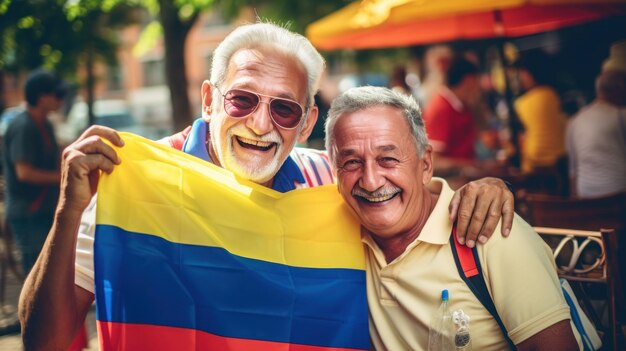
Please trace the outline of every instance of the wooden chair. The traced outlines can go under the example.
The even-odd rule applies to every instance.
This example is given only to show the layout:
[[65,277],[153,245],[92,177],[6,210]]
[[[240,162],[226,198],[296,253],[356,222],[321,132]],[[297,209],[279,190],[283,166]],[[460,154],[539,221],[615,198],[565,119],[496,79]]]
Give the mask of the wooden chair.
[[576,198],[536,194],[519,191],[516,201],[516,211],[532,225],[539,226],[566,228],[574,228],[584,230],[597,230],[601,228],[613,228],[618,230],[626,227],[626,192],[619,193],[608,196],[595,198]]
[[569,179],[567,171],[567,157],[562,157],[556,161],[555,166],[537,167],[530,173],[522,173],[518,171],[509,170],[509,172],[504,174],[499,174],[493,175],[503,179],[511,183],[515,189],[534,193],[561,196],[567,196],[569,193]]
[[[603,342],[606,349],[618,350],[620,342],[621,324],[626,321],[626,314],[624,300],[624,287],[623,283],[626,279],[626,192],[601,198],[587,199],[568,198],[544,195],[522,193],[517,200],[517,210],[552,247],[558,267],[558,275],[572,282],[581,303],[599,329],[604,332]],[[608,310],[608,325],[604,325],[593,308],[586,287],[593,283],[606,285],[606,298]],[[593,259],[589,259],[589,251],[596,255]]]

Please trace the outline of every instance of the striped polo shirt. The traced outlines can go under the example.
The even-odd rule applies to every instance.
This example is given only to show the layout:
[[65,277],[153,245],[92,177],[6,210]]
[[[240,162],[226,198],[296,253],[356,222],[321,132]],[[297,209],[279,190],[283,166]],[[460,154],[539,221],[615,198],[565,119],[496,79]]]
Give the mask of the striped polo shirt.
[[[285,192],[301,188],[305,188],[335,183],[329,159],[325,151],[296,147],[287,158],[275,176],[272,188],[277,191],[281,192]],[[211,163],[212,161],[206,147],[207,124],[203,119],[199,118],[192,124],[191,128],[182,146],[182,151],[200,158]]]

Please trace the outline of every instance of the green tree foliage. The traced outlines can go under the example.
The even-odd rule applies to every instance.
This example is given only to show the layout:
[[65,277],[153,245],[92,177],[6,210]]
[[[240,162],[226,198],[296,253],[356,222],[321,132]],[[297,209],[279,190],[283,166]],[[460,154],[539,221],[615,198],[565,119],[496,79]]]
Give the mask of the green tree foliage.
[[278,23],[288,23],[291,30],[301,33],[303,33],[307,25],[322,17],[327,15],[345,6],[355,0],[325,0],[305,1],[283,0],[218,0],[219,5],[227,16],[232,17],[236,16],[243,5],[255,8],[258,15],[263,19],[267,18]]
[[74,33],[74,38],[77,42],[82,44],[82,50],[79,55],[79,59],[84,65],[86,72],[86,76],[84,84],[87,96],[88,113],[90,125],[94,123],[93,104],[95,99],[94,90],[96,81],[95,66],[96,61],[100,61],[109,66],[114,66],[118,65],[117,52],[120,44],[117,31],[123,27],[138,21],[138,8],[133,1],[109,0],[75,0],[65,5],[66,18],[71,25]]
[[[189,125],[193,117],[188,95],[188,81],[186,73],[185,45],[189,32],[197,20],[201,12],[210,9],[215,0],[146,0],[141,2],[160,25],[165,47],[165,73],[171,99],[174,125],[175,130],[180,130]],[[155,33],[154,26],[156,21],[145,26],[150,31],[145,34]]]
[[[216,0],[219,5],[227,16],[232,17],[237,15],[241,7],[250,6],[254,8],[260,19],[267,19],[282,24],[287,24],[288,28],[304,35],[306,27],[317,20],[342,8],[357,0],[326,0],[304,1],[282,0]],[[401,49],[344,51],[322,52],[328,62],[328,66],[332,68],[336,62],[346,61],[355,63],[359,71],[368,72],[374,71],[379,72],[384,72],[395,66],[389,62],[399,62],[406,61],[408,54],[407,50]]]
[[87,77],[84,83],[87,89],[88,101],[90,107],[93,100],[93,87],[95,79],[93,67],[96,61],[101,61],[112,67],[117,64],[117,50],[119,44],[115,30],[136,20],[135,12],[136,5],[131,1],[109,0],[35,0],[31,1],[11,0],[0,0],[0,38],[0,72],[11,72],[15,74],[24,71],[28,71],[38,67],[45,67],[53,70],[70,80],[76,80],[77,68],[82,65],[87,68]]
[[131,9],[132,2],[91,0],[78,0],[72,1],[62,0],[34,1],[2,0],[0,4],[0,32],[2,39],[0,47],[0,69],[16,72],[43,66],[57,71],[65,75],[73,75],[84,56],[85,46],[88,44],[93,47],[98,58],[109,64],[117,64],[116,51],[119,44],[114,30],[135,20]]

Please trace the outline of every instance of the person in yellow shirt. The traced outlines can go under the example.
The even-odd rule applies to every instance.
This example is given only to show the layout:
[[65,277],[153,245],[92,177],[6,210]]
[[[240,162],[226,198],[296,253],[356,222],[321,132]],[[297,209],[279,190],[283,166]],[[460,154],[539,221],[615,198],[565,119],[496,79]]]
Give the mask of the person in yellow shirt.
[[[367,289],[372,345],[376,350],[427,350],[429,341],[429,324],[439,305],[442,289],[450,290],[449,310],[462,309],[470,318],[470,335],[473,350],[504,350],[508,348],[505,336],[492,316],[473,294],[458,272],[450,245],[450,239],[453,223],[447,214],[447,204],[454,194],[444,179],[433,178],[432,148],[428,143],[419,107],[413,99],[385,88],[361,87],[350,89],[333,101],[326,123],[326,146],[337,177],[339,192],[360,221],[362,238],[365,245],[367,270]],[[550,249],[526,222],[516,215],[510,238],[495,237],[477,248],[484,277],[495,306],[513,343],[521,350],[575,350],[579,348],[570,320],[570,311],[562,293]]]
[[558,160],[565,155],[565,130],[567,121],[565,113],[561,110],[561,102],[558,94],[554,88],[549,85],[554,72],[549,63],[549,57],[541,51],[533,51],[527,53],[518,60],[515,65],[518,69],[519,84],[524,92],[514,103],[515,110],[524,128],[524,132],[520,138],[521,154],[521,170],[525,173],[531,173],[539,167],[548,167],[555,166]]

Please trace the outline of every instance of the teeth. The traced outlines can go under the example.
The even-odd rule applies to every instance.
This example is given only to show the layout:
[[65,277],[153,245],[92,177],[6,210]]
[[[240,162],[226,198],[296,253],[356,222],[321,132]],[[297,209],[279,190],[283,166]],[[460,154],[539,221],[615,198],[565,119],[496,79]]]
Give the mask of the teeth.
[[379,202],[383,202],[388,200],[392,198],[395,194],[395,193],[393,194],[388,194],[390,195],[376,197],[370,198],[365,198],[367,201],[376,203]]
[[238,138],[241,142],[259,147],[268,147],[272,145],[274,143],[269,142],[265,142],[256,140],[249,139],[242,137],[238,137]]

